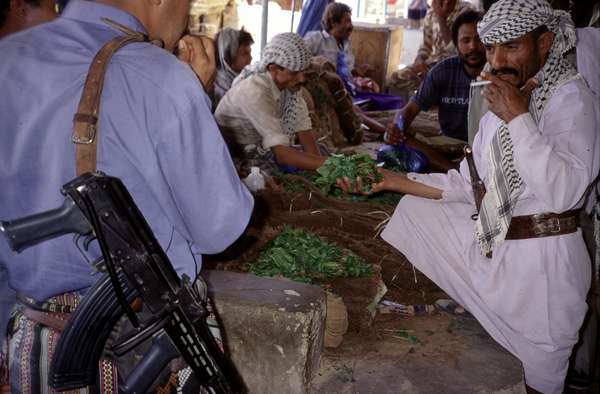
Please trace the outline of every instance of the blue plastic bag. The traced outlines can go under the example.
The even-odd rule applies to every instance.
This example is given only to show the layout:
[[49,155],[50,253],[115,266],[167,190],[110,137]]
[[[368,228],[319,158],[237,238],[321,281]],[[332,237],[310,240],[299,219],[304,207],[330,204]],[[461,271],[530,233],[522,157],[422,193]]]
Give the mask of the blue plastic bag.
[[403,144],[395,146],[389,145],[384,145],[378,150],[377,157],[377,161],[386,165],[384,166],[395,168],[407,172],[413,172],[422,173],[426,171],[428,166],[428,160],[425,154],[416,149]]

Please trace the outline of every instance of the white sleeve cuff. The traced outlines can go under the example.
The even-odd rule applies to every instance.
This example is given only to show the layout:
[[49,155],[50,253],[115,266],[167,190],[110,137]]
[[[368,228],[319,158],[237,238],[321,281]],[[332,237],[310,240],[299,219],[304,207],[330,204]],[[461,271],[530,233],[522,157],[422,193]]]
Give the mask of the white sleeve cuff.
[[278,145],[289,146],[291,145],[290,141],[290,137],[283,134],[271,134],[269,135],[264,135],[262,141],[262,145],[263,149],[267,150],[273,147]]

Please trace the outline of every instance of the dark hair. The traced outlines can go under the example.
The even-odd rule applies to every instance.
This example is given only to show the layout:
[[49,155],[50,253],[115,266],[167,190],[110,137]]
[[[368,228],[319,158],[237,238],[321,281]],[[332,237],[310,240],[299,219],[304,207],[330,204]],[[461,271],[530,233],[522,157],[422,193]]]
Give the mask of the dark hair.
[[254,44],[254,41],[252,35],[242,27],[240,30],[240,32],[238,40],[238,46],[246,45],[250,45]]
[[549,30],[546,25],[541,25],[530,32],[532,36],[532,37],[536,42],[543,33],[549,32]]
[[326,8],[323,14],[321,22],[322,27],[325,31],[329,32],[333,26],[334,23],[340,23],[343,17],[347,13],[352,13],[352,9],[348,5],[341,3],[331,2]]
[[[8,14],[10,10],[10,0],[0,0],[0,27],[2,27],[6,21]],[[26,3],[34,7],[40,7],[41,5],[41,0],[25,0],[25,4]]]
[[484,12],[487,12],[494,3],[498,1],[499,0],[482,0],[482,4]]
[[465,24],[476,23],[482,19],[483,15],[482,13],[472,10],[467,10],[459,15],[454,22],[452,26],[452,40],[455,46],[457,46],[458,36],[459,30],[461,26]]
[[10,0],[0,0],[0,26],[1,28],[4,24],[6,20],[8,13],[10,9]]

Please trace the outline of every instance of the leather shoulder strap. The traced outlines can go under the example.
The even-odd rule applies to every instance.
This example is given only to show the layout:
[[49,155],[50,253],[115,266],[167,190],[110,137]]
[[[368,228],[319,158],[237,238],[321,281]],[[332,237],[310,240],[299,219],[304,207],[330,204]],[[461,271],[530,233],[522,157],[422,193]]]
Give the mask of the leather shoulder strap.
[[[76,148],[76,170],[78,176],[88,172],[96,171],[97,135],[97,127],[100,101],[103,88],[104,78],[109,61],[117,50],[130,43],[148,41],[147,36],[142,33],[132,31],[122,26],[115,26],[127,34],[116,37],[103,46],[95,56],[90,66],[76,114],[73,120],[74,124],[72,138]],[[106,20],[110,25],[116,25],[116,23]]]

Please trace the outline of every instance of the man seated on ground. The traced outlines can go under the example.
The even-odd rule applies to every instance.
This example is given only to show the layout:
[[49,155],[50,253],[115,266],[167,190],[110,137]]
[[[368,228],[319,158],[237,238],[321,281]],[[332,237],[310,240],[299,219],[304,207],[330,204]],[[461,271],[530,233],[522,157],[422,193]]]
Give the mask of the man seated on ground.
[[12,33],[29,28],[42,23],[50,21],[56,17],[55,0],[2,0],[0,3],[0,38]]
[[350,36],[353,29],[350,6],[340,3],[332,3],[327,6],[322,18],[323,30],[308,33],[305,38],[305,42],[314,56],[323,56],[336,66],[336,72],[342,79],[353,100],[367,100],[369,110],[380,110],[399,109],[404,103],[400,97],[379,93],[380,87],[367,75],[371,69],[370,65],[366,64],[355,66],[355,60],[352,50]]
[[[216,109],[215,117],[227,142],[240,172],[248,172],[250,166],[258,166],[268,175],[276,175],[279,171],[277,165],[289,166],[307,170],[315,170],[324,163],[325,158],[321,156],[314,136],[307,106],[300,92],[301,87],[305,80],[304,72],[310,65],[311,55],[300,36],[294,33],[283,33],[275,36],[264,48],[260,62],[245,68],[222,99]],[[297,135],[303,151],[291,147]]]
[[400,112],[401,122],[395,122],[394,127],[399,128],[398,124],[403,126],[401,130],[395,130],[405,133],[409,130],[410,125],[421,110],[428,110],[433,107],[438,107],[440,133],[447,136],[462,140],[467,142],[467,118],[469,99],[470,83],[480,74],[486,61],[484,47],[480,40],[477,30],[477,23],[483,15],[473,10],[468,10],[457,17],[452,27],[452,40],[458,51],[458,55],[444,60],[431,69],[416,95],[409,102]]
[[332,2],[326,8],[323,14],[321,24],[323,30],[308,32],[305,37],[305,43],[314,56],[323,56],[336,66],[337,71],[346,82],[353,82],[353,75],[363,78],[363,86],[357,86],[357,90],[363,90],[375,92],[379,92],[379,87],[374,81],[364,78],[370,69],[370,65],[366,64],[361,64],[355,68],[355,60],[350,39],[353,28],[351,17],[352,11],[350,7],[345,4]]
[[433,0],[432,7],[428,12],[424,20],[423,35],[423,40],[413,64],[401,70],[394,72],[387,84],[391,92],[399,95],[406,100],[411,97],[414,91],[418,89],[430,68],[440,61],[452,56],[456,55],[456,49],[452,42],[451,27],[458,16],[469,7],[470,9],[470,4],[461,0]]
[[[486,191],[483,197],[474,195],[471,181],[473,176],[466,160],[461,163],[460,170],[436,175],[410,174],[406,176],[385,174],[384,182],[374,185],[374,190],[394,190],[408,194],[400,202],[382,237],[405,255],[412,263],[473,315],[495,340],[522,361],[528,393],[562,394],[570,356],[587,309],[586,297],[590,284],[590,260],[578,223],[577,217],[600,167],[599,109],[596,98],[578,73],[564,57],[564,53],[575,45],[575,32],[569,17],[552,9],[546,0],[500,0],[493,5],[477,26],[492,70],[481,77],[492,82],[482,90],[490,110],[482,119],[473,146],[473,158]],[[346,190],[350,183],[342,182]]]
[[214,100],[215,106],[230,88],[233,81],[239,74],[243,68],[250,64],[252,60],[251,51],[251,46],[254,42],[251,34],[242,28],[241,30],[225,27],[216,35],[216,42],[218,58],[217,59],[217,73],[214,88]]

